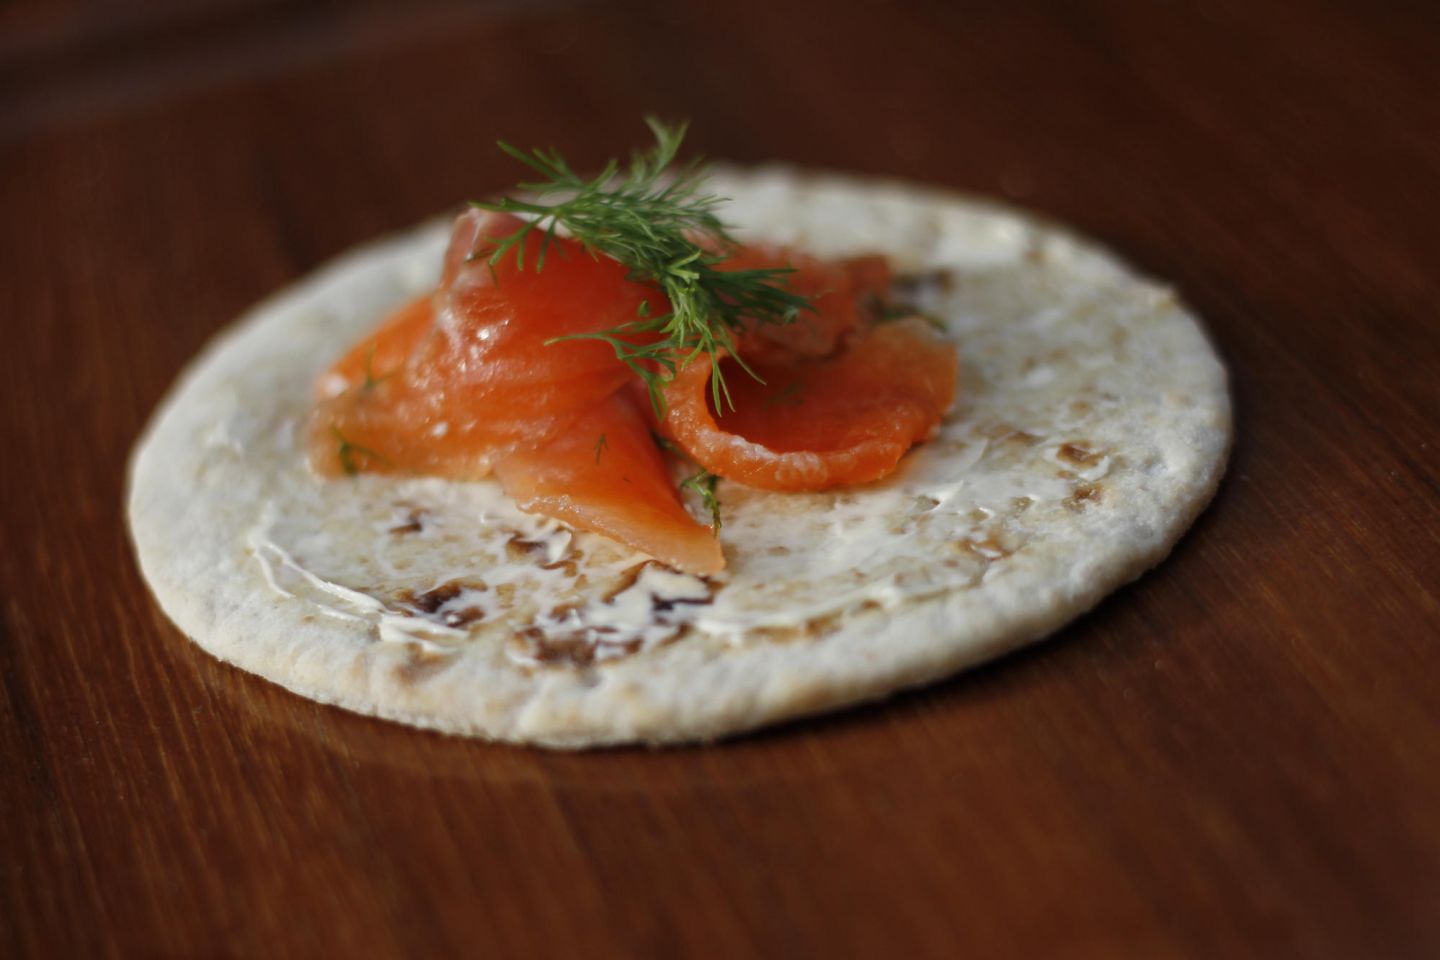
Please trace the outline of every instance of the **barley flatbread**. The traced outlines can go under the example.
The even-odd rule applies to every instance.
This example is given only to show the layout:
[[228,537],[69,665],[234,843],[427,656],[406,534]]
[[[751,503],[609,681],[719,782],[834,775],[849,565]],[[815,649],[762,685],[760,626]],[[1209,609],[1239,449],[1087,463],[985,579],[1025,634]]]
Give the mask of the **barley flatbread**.
[[183,631],[210,653],[319,701],[440,731],[561,747],[705,740],[887,694],[949,674],[1047,635],[1161,559],[1211,497],[1223,470],[1232,428],[1224,370],[1199,325],[1170,289],[1140,277],[1089,242],[999,206],[920,187],[774,169],[718,171],[711,181],[739,238],[793,244],[825,257],[884,252],[916,302],[955,340],[961,357],[959,399],[935,438],[910,452],[897,472],[877,483],[813,493],[772,493],[721,482],[726,571],[710,578],[677,573],[604,538],[519,511],[493,483],[372,475],[322,480],[307,469],[302,425],[318,372],[398,305],[433,287],[448,228],[440,221],[354,252],[260,305],[214,342],[180,379],[140,441],[131,466],[129,516],[140,564],[163,609]]

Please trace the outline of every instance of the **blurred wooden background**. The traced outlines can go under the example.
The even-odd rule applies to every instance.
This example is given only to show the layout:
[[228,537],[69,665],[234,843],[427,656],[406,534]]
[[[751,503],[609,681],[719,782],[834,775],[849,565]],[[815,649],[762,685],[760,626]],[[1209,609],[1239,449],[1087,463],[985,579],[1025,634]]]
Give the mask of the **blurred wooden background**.
[[[0,955],[312,955],[1422,957],[1440,956],[1440,268],[1440,5],[1279,0],[900,3],[674,2],[10,2],[0,6],[0,429]],[[587,166],[639,142],[643,112],[692,118],[695,149],[747,162],[770,158],[912,178],[1001,196],[1072,223],[1178,287],[1206,318],[1233,371],[1240,438],[1220,497],[1166,564],[1045,645],[931,690],[708,749],[555,755],[426,735],[312,704],[200,655],[158,614],[131,562],[121,511],[123,465],[136,433],[186,359],[240,310],[342,250],[516,179],[493,140],[554,144]]]

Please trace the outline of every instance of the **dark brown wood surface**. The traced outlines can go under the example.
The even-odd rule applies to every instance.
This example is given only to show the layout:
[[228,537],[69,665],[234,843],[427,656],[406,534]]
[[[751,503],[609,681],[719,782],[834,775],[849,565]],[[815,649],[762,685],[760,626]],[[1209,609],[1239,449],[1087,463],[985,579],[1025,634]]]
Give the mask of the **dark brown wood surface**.
[[[1275,2],[832,3],[728,2],[313,4],[270,2],[18,3],[0,6],[0,795],[0,956],[262,955],[1440,957],[1440,9],[1431,3]],[[643,111],[693,118],[696,148],[747,162],[777,157],[994,193],[1072,223],[1178,287],[1206,318],[1234,374],[1239,440],[1220,496],[1166,564],[1042,646],[921,693],[709,748],[568,755],[445,739],[313,704],[204,656],[164,621],[134,568],[122,520],[122,469],[137,432],[185,361],[244,307],[352,245],[514,180],[492,142],[552,143],[589,166],[640,141]]]

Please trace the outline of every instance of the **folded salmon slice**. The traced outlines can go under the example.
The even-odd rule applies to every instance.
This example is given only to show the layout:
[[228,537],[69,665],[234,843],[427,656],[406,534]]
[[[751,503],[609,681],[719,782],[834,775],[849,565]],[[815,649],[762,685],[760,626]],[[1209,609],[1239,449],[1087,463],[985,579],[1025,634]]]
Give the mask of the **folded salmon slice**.
[[685,509],[645,417],[623,391],[583,415],[551,441],[532,449],[516,453],[497,464],[496,476],[522,509],[554,517],[575,527],[593,531],[625,543],[679,569],[696,574],[716,573],[725,566],[720,544],[711,529],[696,522]]
[[459,217],[446,256],[440,287],[431,299],[429,317],[419,302],[404,308],[370,338],[355,347],[319,381],[326,394],[311,418],[311,463],[319,473],[333,475],[358,469],[473,478],[487,475],[504,456],[552,438],[581,413],[604,401],[633,376],[607,344],[592,340],[551,341],[556,338],[603,331],[633,320],[642,306],[662,311],[667,307],[661,293],[626,280],[626,268],[608,258],[592,256],[573,240],[556,238],[547,251],[543,272],[536,270],[542,238],[535,232],[525,240],[523,269],[510,252],[493,266],[487,262],[496,243],[524,224],[510,215],[471,211]]
[[761,381],[733,368],[734,360],[721,361],[733,406],[718,415],[711,402],[711,365],[701,360],[684,368],[666,388],[665,432],[701,466],[720,476],[760,488],[783,491],[812,490],[876,480],[890,473],[910,446],[931,436],[954,399],[958,361],[954,349],[917,318],[879,326],[832,357],[766,360],[750,363]]
[[777,245],[753,245],[732,250],[717,268],[726,271],[784,268],[793,271],[786,276],[786,287],[809,300],[810,307],[787,325],[761,324],[748,326],[739,336],[738,353],[750,364],[830,355],[847,338],[861,334],[875,321],[879,303],[890,293],[891,277],[887,261],[882,256],[866,256],[834,261],[821,260],[797,250]]
[[433,295],[428,294],[404,305],[388,318],[375,332],[363,339],[329,369],[317,383],[317,399],[322,401],[369,382],[379,382],[392,376],[405,364],[420,342],[430,331],[434,322]]

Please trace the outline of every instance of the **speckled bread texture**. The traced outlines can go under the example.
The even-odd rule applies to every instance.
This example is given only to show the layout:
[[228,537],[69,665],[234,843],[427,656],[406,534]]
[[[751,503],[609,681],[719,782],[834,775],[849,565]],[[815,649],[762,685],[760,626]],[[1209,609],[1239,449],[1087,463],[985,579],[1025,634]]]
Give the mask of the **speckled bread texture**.
[[772,168],[717,171],[713,182],[740,237],[798,244],[824,256],[884,251],[957,344],[962,358],[960,398],[937,435],[882,483],[817,494],[774,494],[721,483],[727,573],[708,583],[671,577],[615,544],[517,511],[490,481],[463,484],[373,476],[321,481],[306,470],[300,432],[317,373],[396,305],[432,287],[449,225],[440,221],[354,252],[260,305],[207,348],[178,382],[138,446],[131,465],[129,517],[141,568],[168,616],[206,651],[320,702],[453,733],[558,747],[709,740],[932,681],[1045,636],[1163,558],[1214,493],[1229,449],[1231,421],[1225,373],[1200,327],[1168,288],[1139,277],[1092,244],[1006,208],[927,188]]

